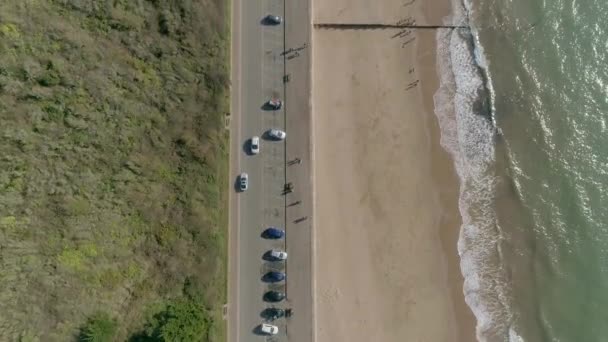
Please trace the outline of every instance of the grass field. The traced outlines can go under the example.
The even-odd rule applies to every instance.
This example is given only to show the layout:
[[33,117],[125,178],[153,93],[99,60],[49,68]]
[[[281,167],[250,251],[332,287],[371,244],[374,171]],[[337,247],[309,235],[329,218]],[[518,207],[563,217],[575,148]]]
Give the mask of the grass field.
[[226,300],[226,263],[228,164],[228,133],[224,125],[228,102],[229,27],[227,0],[1,0],[0,5],[0,341],[225,341],[225,329],[221,309]]

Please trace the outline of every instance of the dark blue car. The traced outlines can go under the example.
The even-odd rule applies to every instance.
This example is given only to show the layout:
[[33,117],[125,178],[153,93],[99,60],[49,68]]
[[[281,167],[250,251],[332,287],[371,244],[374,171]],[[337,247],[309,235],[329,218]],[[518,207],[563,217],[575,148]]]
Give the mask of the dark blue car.
[[285,294],[281,292],[277,291],[269,291],[265,293],[263,297],[263,300],[269,302],[278,302],[282,301],[285,297]]
[[285,233],[285,231],[277,228],[275,227],[269,227],[262,233],[262,237],[268,239],[280,239],[284,237]]
[[282,272],[272,271],[270,271],[263,276],[263,281],[271,283],[279,282],[285,280],[286,276],[286,274]]

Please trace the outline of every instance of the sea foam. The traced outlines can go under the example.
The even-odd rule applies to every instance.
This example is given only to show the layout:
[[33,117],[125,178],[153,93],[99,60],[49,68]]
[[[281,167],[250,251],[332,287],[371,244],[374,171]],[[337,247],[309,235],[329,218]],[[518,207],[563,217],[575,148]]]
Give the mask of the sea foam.
[[478,39],[475,28],[470,26],[468,16],[471,10],[470,3],[453,3],[453,15],[445,20],[446,25],[467,26],[471,29],[439,30],[437,34],[438,48],[437,52],[440,87],[434,97],[435,109],[441,132],[441,144],[453,158],[460,183],[459,209],[463,220],[458,243],[458,250],[461,260],[461,270],[464,277],[464,289],[465,300],[477,318],[477,338],[481,341],[523,341],[511,325],[513,318],[509,307],[511,300],[508,278],[503,267],[500,247],[501,233],[494,208],[495,191],[497,179],[493,168],[495,164],[495,145],[496,131],[494,119],[494,94],[488,69],[488,64]]

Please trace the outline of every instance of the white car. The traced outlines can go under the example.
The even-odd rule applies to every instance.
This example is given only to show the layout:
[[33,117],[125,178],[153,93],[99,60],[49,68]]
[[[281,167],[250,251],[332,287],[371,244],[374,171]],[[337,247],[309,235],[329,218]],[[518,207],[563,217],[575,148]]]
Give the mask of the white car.
[[272,259],[277,260],[286,260],[288,255],[286,252],[279,250],[271,250],[269,254]]
[[246,191],[248,188],[248,174],[244,172],[240,174],[239,179],[239,187],[241,191]]
[[278,99],[272,99],[268,101],[267,100],[266,106],[271,109],[273,110],[277,110],[281,108],[282,106],[282,101]]
[[279,330],[277,326],[269,324],[263,323],[262,325],[261,323],[260,329],[263,334],[271,335],[275,335],[277,334]]
[[268,130],[268,134],[271,138],[279,140],[283,140],[286,138],[286,134],[284,131],[277,129],[273,129],[275,128]]
[[250,150],[252,154],[258,154],[260,149],[260,140],[258,136],[255,136],[251,138],[250,143]]

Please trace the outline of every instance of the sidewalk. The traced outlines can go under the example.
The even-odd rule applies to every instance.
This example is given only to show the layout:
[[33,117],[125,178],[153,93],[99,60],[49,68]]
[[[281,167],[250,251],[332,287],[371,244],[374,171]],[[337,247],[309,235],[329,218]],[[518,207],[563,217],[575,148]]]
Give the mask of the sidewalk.
[[283,55],[286,61],[285,75],[289,75],[289,80],[285,83],[286,91],[286,128],[288,135],[286,142],[286,156],[287,164],[285,181],[292,184],[292,190],[286,196],[286,210],[287,250],[290,256],[287,265],[289,279],[287,283],[287,296],[294,313],[287,326],[287,333],[290,342],[312,342],[314,337],[313,303],[313,213],[312,164],[311,85],[311,0],[285,1],[286,48]]

